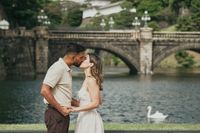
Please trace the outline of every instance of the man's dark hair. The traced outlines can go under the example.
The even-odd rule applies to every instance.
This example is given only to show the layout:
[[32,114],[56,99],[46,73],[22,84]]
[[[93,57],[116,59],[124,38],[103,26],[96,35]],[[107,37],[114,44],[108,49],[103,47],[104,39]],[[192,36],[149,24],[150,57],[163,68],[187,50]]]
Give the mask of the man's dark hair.
[[68,43],[67,45],[66,43],[64,49],[63,49],[60,51],[61,53],[62,58],[63,57],[68,54],[73,53],[77,53],[84,52],[86,50],[85,47],[82,46],[75,43]]

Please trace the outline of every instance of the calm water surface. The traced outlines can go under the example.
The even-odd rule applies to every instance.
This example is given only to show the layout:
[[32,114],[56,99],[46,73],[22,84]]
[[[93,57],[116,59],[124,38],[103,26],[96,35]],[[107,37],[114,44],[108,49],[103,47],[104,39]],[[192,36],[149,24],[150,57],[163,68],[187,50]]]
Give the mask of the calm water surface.
[[[128,123],[147,123],[146,115],[147,111],[146,109],[148,105],[151,105],[153,108],[152,112],[159,110],[159,111],[169,115],[169,118],[164,122],[169,123],[200,123],[200,114],[199,116],[200,108],[200,75],[154,75],[149,77],[141,76],[117,76],[109,77],[105,78],[103,96],[104,101],[102,106],[100,107],[99,111],[104,121],[105,122]],[[0,123],[43,123],[43,118],[45,107],[42,101],[42,98],[39,93],[42,80],[26,80],[14,81],[5,80],[0,82]],[[75,98],[79,89],[82,83],[83,78],[73,78],[73,94]],[[77,116],[77,113],[71,115],[71,121],[74,122]]]

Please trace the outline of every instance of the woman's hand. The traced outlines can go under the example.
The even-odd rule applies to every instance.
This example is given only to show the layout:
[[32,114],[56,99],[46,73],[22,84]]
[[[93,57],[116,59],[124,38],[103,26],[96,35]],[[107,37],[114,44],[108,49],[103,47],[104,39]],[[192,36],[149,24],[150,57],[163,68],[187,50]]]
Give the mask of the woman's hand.
[[70,115],[68,114],[71,112],[72,108],[70,107],[68,107],[62,106],[62,109],[60,113],[64,116]]
[[78,112],[78,107],[74,107],[70,109],[70,112]]

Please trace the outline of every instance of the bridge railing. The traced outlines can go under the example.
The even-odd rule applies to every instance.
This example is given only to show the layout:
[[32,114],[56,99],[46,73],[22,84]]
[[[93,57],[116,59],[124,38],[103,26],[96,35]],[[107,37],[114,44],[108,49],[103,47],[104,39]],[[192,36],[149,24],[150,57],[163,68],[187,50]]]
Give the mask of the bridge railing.
[[108,32],[100,31],[70,31],[72,32],[68,31],[69,32],[63,31],[64,32],[60,31],[50,31],[50,33],[49,38],[54,39],[58,38],[75,39],[85,39],[83,38],[92,39],[136,39],[140,37],[140,34],[137,32],[131,31],[133,32],[129,31],[112,31]]
[[33,31],[31,30],[23,30],[25,31],[21,30],[16,30],[18,29],[14,30],[1,30],[0,33],[0,37],[34,37],[35,35]]
[[200,32],[153,32],[153,39],[200,39]]

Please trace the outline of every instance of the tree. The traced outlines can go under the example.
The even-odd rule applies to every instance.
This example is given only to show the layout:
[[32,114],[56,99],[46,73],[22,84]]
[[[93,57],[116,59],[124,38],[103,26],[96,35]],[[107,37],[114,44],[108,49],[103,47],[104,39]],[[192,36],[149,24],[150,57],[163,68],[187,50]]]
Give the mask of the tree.
[[0,1],[0,3],[3,7],[6,14],[6,18],[10,23],[11,27],[25,26],[29,28],[31,28],[37,25],[37,15],[40,10],[43,6],[45,4],[51,1],[45,0],[14,0],[16,1],[10,0],[2,0],[4,1]]
[[192,13],[196,14],[200,16],[200,7],[199,9],[200,5],[200,1],[198,0],[192,0],[190,10],[191,8]]
[[180,17],[177,22],[177,26],[176,28],[180,31],[200,31],[200,11],[199,7],[200,5],[200,1],[192,0],[190,3],[191,15],[189,16]]
[[126,0],[124,1],[123,2],[121,5],[122,8],[126,10],[128,10],[132,8],[133,7],[132,2]]
[[192,14],[191,16],[187,16],[179,18],[177,22],[177,27],[176,25],[177,30],[182,31],[200,31],[200,15],[198,14]]
[[148,9],[148,13],[149,12],[151,16],[155,16],[156,15],[158,11],[162,9],[161,5],[162,5],[161,1],[157,0],[156,1],[154,0],[141,0],[138,5],[137,9],[140,15],[142,15],[146,9],[147,11]]
[[121,11],[120,13],[116,14],[113,15],[113,18],[115,22],[115,25],[120,28],[121,26],[121,28],[124,27],[132,27],[132,23],[135,15],[127,10],[123,10],[125,11]]
[[49,19],[51,23],[50,27],[55,27],[61,24],[63,17],[63,15],[61,11],[60,6],[58,1],[52,1],[54,2],[47,3],[44,7],[45,12]]
[[182,1],[178,0],[173,0],[173,2],[171,4],[172,10],[174,10],[178,16],[180,12],[181,7],[182,8],[185,7],[189,8],[191,5],[191,0],[180,0]]
[[80,25],[82,21],[82,11],[80,9],[74,8],[76,9],[72,9],[72,10],[68,12],[67,19],[67,23],[71,26],[80,26]]
[[160,0],[162,8],[163,7],[168,7],[170,4],[170,0]]
[[192,31],[193,29],[193,28],[190,23],[192,20],[190,19],[193,19],[189,16],[184,16],[186,17],[182,17],[178,18],[176,29],[180,31]]

